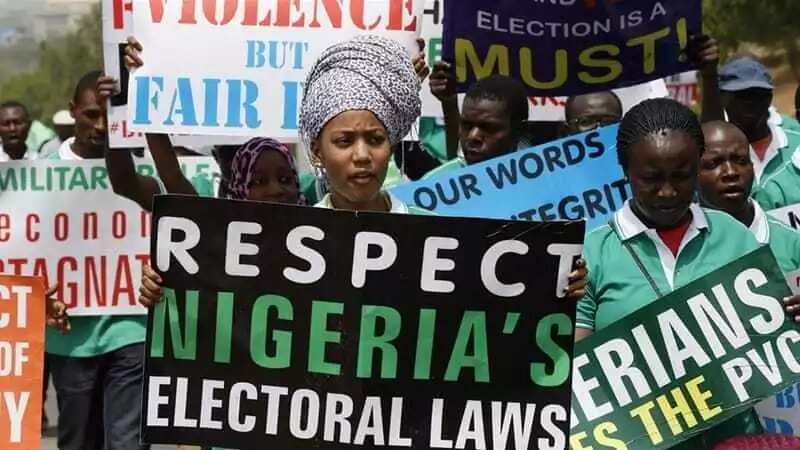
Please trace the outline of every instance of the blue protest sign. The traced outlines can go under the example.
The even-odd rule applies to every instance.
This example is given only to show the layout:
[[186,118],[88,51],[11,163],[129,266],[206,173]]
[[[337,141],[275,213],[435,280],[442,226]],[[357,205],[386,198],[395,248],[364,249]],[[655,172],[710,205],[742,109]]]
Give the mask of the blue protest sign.
[[684,53],[690,36],[701,31],[702,13],[701,0],[560,0],[556,1],[482,0],[445,1],[444,45],[443,58],[455,63],[459,88],[463,91],[475,80],[497,73],[517,78],[525,84],[530,95],[542,96],[569,95],[600,91],[637,84],[692,69]]
[[618,124],[590,132],[559,140],[416,182],[397,186],[391,192],[407,204],[429,210],[441,215],[539,221],[586,219],[587,231],[608,221],[611,216],[630,196],[630,189],[617,160],[616,139]]

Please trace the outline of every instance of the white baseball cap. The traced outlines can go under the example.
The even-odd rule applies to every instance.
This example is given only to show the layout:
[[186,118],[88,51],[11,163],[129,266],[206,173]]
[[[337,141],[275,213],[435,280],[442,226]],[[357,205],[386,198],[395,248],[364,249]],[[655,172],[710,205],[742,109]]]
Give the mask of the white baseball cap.
[[69,111],[65,110],[60,110],[54,114],[52,120],[54,125],[66,126],[70,126],[75,124],[74,118],[71,115]]

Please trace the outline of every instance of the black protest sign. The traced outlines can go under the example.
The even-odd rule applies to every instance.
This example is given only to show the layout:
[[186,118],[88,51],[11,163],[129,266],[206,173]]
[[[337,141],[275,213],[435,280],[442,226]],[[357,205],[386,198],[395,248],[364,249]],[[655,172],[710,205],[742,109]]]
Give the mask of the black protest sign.
[[567,274],[581,251],[583,223],[540,223],[345,212],[259,203],[167,196],[155,200],[152,260],[164,278],[165,298],[149,315],[142,428],[145,442],[211,445],[240,448],[436,448],[566,449],[569,415],[574,302],[563,297]]

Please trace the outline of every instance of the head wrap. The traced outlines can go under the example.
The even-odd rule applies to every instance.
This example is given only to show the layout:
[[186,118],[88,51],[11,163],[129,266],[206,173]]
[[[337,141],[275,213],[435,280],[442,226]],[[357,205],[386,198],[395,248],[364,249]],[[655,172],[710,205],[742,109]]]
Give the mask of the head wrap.
[[[266,151],[276,151],[284,156],[292,169],[299,192],[299,179],[294,161],[290,151],[286,146],[270,138],[253,138],[237,149],[231,164],[231,176],[228,186],[227,198],[241,200],[247,199],[254,169],[260,155]],[[298,200],[298,204],[305,204],[305,200],[301,194]]]
[[319,58],[309,72],[304,89],[299,121],[300,134],[305,144],[310,148],[310,143],[317,138],[327,122],[343,112],[354,110],[367,110],[373,113],[387,129],[391,144],[399,143],[408,133],[421,112],[420,83],[408,54],[402,45],[389,39],[372,35],[363,35],[328,48]]

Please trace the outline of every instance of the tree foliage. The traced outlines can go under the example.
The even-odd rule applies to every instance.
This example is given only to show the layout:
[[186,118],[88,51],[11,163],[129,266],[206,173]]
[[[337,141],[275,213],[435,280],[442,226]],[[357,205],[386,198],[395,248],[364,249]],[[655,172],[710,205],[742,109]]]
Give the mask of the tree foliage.
[[773,51],[782,50],[787,63],[789,63],[796,75],[800,75],[800,47],[798,43],[800,36],[800,1],[796,0],[703,0],[705,30],[720,42],[723,52],[729,54],[736,51],[742,43],[753,43]]
[[76,27],[65,34],[50,36],[39,45],[37,52],[38,65],[34,71],[14,75],[0,86],[0,101],[13,100],[19,101],[27,106],[33,118],[49,123],[56,111],[67,108],[72,97],[75,85],[82,75],[92,70],[102,69],[102,24],[99,4],[93,7],[92,11],[79,20]]

